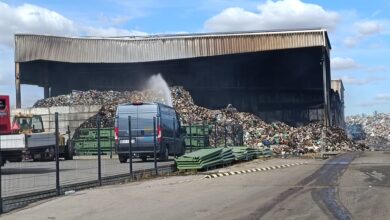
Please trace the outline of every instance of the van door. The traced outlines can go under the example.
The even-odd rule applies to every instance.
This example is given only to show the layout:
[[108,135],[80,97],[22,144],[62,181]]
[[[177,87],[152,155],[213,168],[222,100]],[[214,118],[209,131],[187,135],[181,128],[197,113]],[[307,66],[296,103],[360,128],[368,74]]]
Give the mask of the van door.
[[148,151],[153,152],[154,148],[154,134],[153,121],[153,117],[157,117],[157,105],[151,104],[145,104],[143,105],[138,105],[137,108],[137,123],[135,127],[133,128],[136,130],[135,145],[137,150],[144,151]]

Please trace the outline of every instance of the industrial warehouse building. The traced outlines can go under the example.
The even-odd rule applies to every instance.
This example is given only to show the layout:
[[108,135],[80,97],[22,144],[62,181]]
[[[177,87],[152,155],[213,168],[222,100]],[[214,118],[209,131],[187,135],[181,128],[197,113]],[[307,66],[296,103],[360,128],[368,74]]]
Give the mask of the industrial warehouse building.
[[152,74],[160,73],[170,86],[179,85],[190,91],[196,104],[213,109],[225,108],[230,103],[239,110],[256,114],[266,121],[282,121],[292,125],[300,125],[316,120],[324,120],[326,125],[343,123],[340,112],[344,108],[340,93],[331,90],[329,53],[331,48],[326,29],[285,31],[219,33],[106,38],[98,37],[66,37],[35,35],[15,35],[15,57],[16,101],[17,107],[21,107],[21,97],[20,84],[38,85],[44,88],[45,97],[69,93],[73,90],[128,90],[139,89]]

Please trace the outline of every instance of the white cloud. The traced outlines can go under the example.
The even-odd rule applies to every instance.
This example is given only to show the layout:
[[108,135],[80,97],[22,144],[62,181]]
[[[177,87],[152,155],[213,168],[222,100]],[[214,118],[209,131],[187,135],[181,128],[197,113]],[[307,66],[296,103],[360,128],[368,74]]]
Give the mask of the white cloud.
[[331,59],[331,66],[332,70],[345,70],[354,69],[360,67],[360,66],[356,61],[351,58],[345,57],[336,57]]
[[206,21],[204,25],[205,29],[209,31],[222,31],[245,30],[259,30],[280,29],[303,28],[323,28],[334,29],[339,21],[340,17],[336,12],[328,11],[324,9],[319,5],[309,3],[305,3],[299,0],[288,0],[276,1],[268,0],[264,3],[257,6],[257,11],[254,12],[238,7],[227,8],[220,13]]
[[126,36],[141,36],[146,35],[148,34],[144,32],[131,30],[114,28],[113,27],[105,28],[88,27],[84,27],[83,30],[84,34],[88,36],[102,36],[107,37]]
[[344,44],[348,47],[353,47],[357,46],[361,39],[361,37],[355,36],[351,37],[346,37],[343,42],[344,42]]
[[358,104],[358,106],[363,107],[369,107],[376,106],[380,106],[384,104],[386,104],[386,102],[380,101],[369,101],[365,102]]
[[[60,35],[68,36],[73,35],[84,35],[107,36],[118,36],[141,35],[145,35],[144,32],[123,29],[111,27],[105,27],[107,28],[82,25],[54,11],[34,5],[28,4],[24,4],[20,6],[12,6],[2,2],[0,2],[0,45],[5,45],[12,48],[14,33],[28,33],[37,34]],[[124,18],[116,17],[112,22],[122,22]]]
[[342,76],[341,78],[343,82],[343,83],[347,84],[356,85],[365,85],[373,83],[378,81],[385,80],[387,79],[383,77],[372,77],[360,78],[360,79],[355,77],[347,76]]
[[369,21],[365,21],[357,23],[356,24],[358,33],[361,35],[365,36],[377,34],[382,32],[384,28],[382,23],[379,21],[375,20],[371,20]]
[[386,20],[365,20],[363,21],[355,22],[354,24],[354,28],[356,32],[353,36],[349,36],[344,39],[344,44],[348,47],[354,47],[358,45],[361,41],[371,36],[384,33],[386,30],[387,24],[390,23]]
[[[0,94],[7,94],[14,98],[15,93],[14,84],[14,68],[13,57],[14,33],[21,33],[73,36],[75,35],[104,36],[122,36],[145,35],[146,33],[138,31],[129,30],[111,27],[97,27],[89,25],[82,25],[71,19],[64,16],[57,12],[38,6],[29,4],[25,4],[18,6],[14,6],[0,1],[0,74]],[[28,106],[34,103],[36,99],[42,96],[42,89],[35,86],[22,85],[22,102],[24,107]],[[125,18],[119,17],[115,17],[111,22],[118,24],[125,21]]]
[[333,71],[341,71],[354,70],[358,69],[365,72],[370,73],[384,72],[387,71],[387,67],[383,65],[373,66],[367,66],[360,64],[353,59],[348,57],[335,57],[331,59],[331,67]]
[[55,34],[68,35],[77,33],[77,28],[75,24],[72,20],[68,19],[56,12],[37,6],[29,4],[24,4],[20,6],[14,7],[0,1],[0,33],[1,31],[0,40],[0,44],[13,45],[13,34],[18,33]]
[[380,93],[382,94],[377,94],[374,98],[374,99],[379,100],[386,101],[390,101],[390,94],[388,93]]
[[369,67],[365,70],[368,72],[373,73],[380,72],[384,72],[388,70],[389,69],[385,66],[381,65],[377,66]]

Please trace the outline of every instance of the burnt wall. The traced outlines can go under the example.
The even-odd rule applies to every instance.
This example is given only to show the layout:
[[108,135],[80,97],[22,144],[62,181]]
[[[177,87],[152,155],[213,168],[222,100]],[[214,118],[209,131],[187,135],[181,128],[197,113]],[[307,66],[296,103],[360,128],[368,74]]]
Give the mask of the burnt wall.
[[87,90],[91,89],[104,90],[115,90],[140,89],[151,75],[161,73],[170,86],[177,85],[183,86],[190,91],[196,104],[213,109],[223,108],[231,104],[240,110],[257,114],[267,121],[281,120],[290,124],[305,123],[314,118],[309,117],[309,109],[321,108],[323,101],[322,78],[322,68],[321,63],[322,47],[306,48],[219,56],[188,59],[128,64],[95,64],[63,63],[43,61],[30,62],[21,64],[21,82],[27,84],[33,84],[42,86],[49,85],[53,96],[68,93],[72,90]]

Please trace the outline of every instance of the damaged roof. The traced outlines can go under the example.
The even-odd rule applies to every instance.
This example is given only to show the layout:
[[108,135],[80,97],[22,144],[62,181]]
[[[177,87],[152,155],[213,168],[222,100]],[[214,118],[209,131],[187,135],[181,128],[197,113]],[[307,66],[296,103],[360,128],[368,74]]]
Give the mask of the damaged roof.
[[194,34],[166,35],[135,36],[133,37],[71,37],[23,34],[15,34],[15,62],[26,62],[40,60],[74,63],[128,63],[145,62],[169,60],[223,55],[256,52],[285,49],[289,49],[311,47],[323,47],[330,49],[331,47],[326,30],[322,29],[315,29],[311,30],[304,30],[241,32]]

